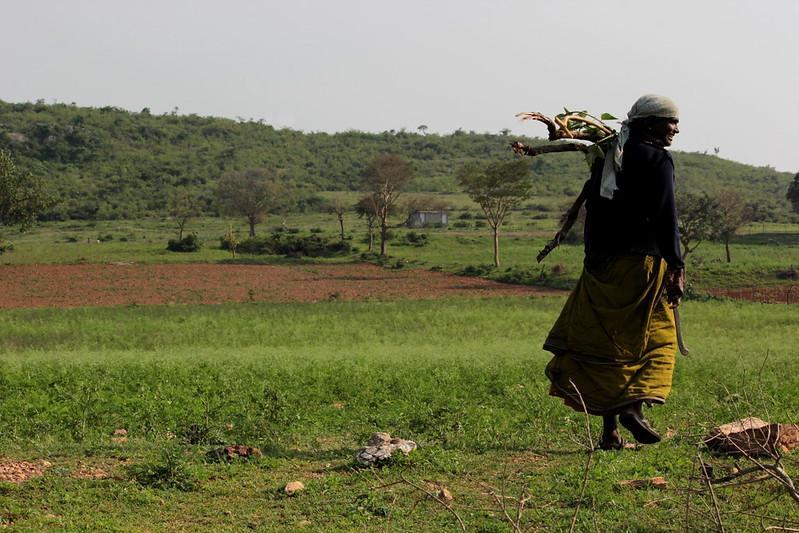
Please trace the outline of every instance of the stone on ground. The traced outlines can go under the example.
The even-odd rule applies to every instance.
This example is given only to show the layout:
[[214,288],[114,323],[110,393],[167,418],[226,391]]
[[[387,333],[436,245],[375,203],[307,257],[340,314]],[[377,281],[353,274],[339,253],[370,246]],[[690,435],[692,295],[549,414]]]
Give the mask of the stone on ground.
[[394,453],[398,450],[405,455],[409,454],[417,448],[417,444],[413,441],[397,438],[392,438],[390,434],[385,432],[379,432],[373,434],[368,441],[366,446],[362,447],[355,455],[355,459],[357,463],[363,466],[369,466],[389,463]]
[[299,481],[293,481],[286,484],[284,488],[284,492],[289,496],[292,496],[304,490],[305,488],[304,484]]
[[777,449],[784,452],[790,451],[799,445],[799,426],[791,424],[770,423],[755,417],[749,417],[718,426],[705,438],[704,442],[708,448],[719,454],[737,456],[772,456]]
[[262,453],[259,448],[249,446],[241,444],[235,444],[213,449],[206,454],[206,458],[211,461],[232,461],[238,459],[248,460],[262,458]]

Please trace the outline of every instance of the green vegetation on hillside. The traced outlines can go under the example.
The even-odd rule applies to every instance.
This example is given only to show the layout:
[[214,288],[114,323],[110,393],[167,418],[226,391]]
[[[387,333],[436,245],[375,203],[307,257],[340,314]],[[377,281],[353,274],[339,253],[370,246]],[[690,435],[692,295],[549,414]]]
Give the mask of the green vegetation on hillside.
[[[137,113],[112,107],[88,108],[62,104],[0,102],[0,147],[12,153],[21,168],[45,179],[60,201],[45,214],[48,219],[100,219],[133,218],[165,212],[175,189],[182,186],[198,197],[204,214],[217,214],[213,192],[216,181],[226,172],[260,168],[274,170],[280,178],[311,194],[329,190],[355,190],[366,164],[378,153],[394,153],[411,162],[416,178],[410,189],[419,192],[460,192],[453,176],[465,163],[510,157],[508,135],[459,131],[446,135],[412,133],[403,130],[374,133],[351,131],[334,134],[278,129],[261,122],[172,114],[156,116],[145,109]],[[753,167],[706,155],[675,152],[679,180],[692,189],[709,191],[721,186],[742,190],[756,207],[756,220],[785,220],[790,210],[786,192],[792,176],[767,167]],[[529,159],[534,195],[573,197],[578,193],[588,172],[580,154],[560,154]],[[529,144],[544,142],[533,138],[523,140]]]

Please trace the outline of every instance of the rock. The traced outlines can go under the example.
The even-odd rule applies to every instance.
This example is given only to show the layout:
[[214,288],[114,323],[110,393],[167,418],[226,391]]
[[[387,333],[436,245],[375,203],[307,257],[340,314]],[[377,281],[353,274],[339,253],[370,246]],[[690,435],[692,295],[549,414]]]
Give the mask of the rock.
[[258,448],[240,444],[235,444],[213,449],[206,454],[206,458],[211,461],[230,461],[238,459],[248,460],[262,458],[262,452]]
[[378,432],[373,434],[367,442],[367,446],[380,446],[385,444],[389,444],[391,441],[391,437],[389,433],[383,432]]
[[621,488],[643,489],[649,488],[664,489],[668,487],[668,482],[661,476],[643,479],[621,480],[617,483]]
[[397,438],[393,438],[387,433],[383,432],[373,433],[366,446],[362,448],[356,453],[355,458],[356,462],[361,465],[367,466],[387,463],[391,459],[394,452],[398,450],[407,455],[417,448],[417,444],[413,441]]
[[299,481],[293,481],[286,484],[284,488],[284,493],[289,496],[292,496],[304,490],[305,488],[304,484]]
[[799,425],[791,424],[780,424],[780,434],[778,439],[778,443],[782,451],[787,452],[799,446]]
[[[761,456],[774,454],[775,446],[780,442],[781,424],[772,424],[755,417],[749,417],[716,427],[703,441],[708,448],[719,454],[738,456],[743,455]],[[789,437],[796,429],[795,427],[786,432],[786,447],[792,443],[795,447],[798,441]],[[795,436],[799,437],[798,431]]]
[[454,498],[450,491],[445,487],[441,487],[438,491],[436,495],[439,499],[445,502],[451,502]]

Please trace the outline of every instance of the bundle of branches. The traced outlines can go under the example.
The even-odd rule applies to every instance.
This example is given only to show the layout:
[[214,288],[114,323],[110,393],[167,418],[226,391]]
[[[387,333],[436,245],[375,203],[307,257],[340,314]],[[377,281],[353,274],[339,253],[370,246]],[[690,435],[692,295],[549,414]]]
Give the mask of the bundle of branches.
[[[614,139],[617,132],[602,121],[607,120],[617,120],[614,116],[604,112],[600,119],[584,111],[571,111],[564,108],[564,112],[551,118],[538,112],[525,112],[515,115],[523,120],[532,120],[540,122],[546,125],[548,130],[548,140],[555,143],[530,147],[518,141],[511,143],[511,148],[518,154],[523,155],[534,156],[546,153],[576,151],[581,151],[587,154],[601,155]],[[603,152],[596,152],[596,148],[600,148]]]
[[[511,143],[512,150],[519,155],[535,156],[546,153],[578,151],[585,153],[587,162],[590,168],[597,159],[603,159],[606,152],[616,137],[616,131],[602,121],[607,120],[617,120],[614,116],[604,112],[599,119],[585,111],[571,111],[564,108],[564,112],[551,118],[538,112],[525,112],[515,115],[523,120],[533,120],[546,124],[548,131],[548,139],[552,143],[530,147],[518,141]],[[586,191],[585,186],[577,199],[564,216],[562,227],[537,255],[537,263],[541,261],[563,241],[573,225],[585,200]]]

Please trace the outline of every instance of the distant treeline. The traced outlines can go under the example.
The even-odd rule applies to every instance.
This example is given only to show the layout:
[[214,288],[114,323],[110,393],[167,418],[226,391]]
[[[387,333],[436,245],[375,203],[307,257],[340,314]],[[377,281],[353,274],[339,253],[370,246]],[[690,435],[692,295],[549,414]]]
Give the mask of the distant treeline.
[[[205,214],[215,214],[214,189],[217,181],[225,172],[258,168],[273,168],[281,178],[307,194],[308,200],[299,207],[312,210],[318,204],[313,195],[324,190],[355,190],[366,165],[378,153],[393,153],[410,161],[416,176],[411,190],[418,192],[459,192],[454,177],[456,170],[468,162],[511,157],[508,145],[513,138],[505,132],[494,134],[458,130],[448,135],[426,134],[422,131],[391,130],[378,133],[351,131],[332,134],[279,129],[260,122],[177,114],[152,115],[147,108],[134,113],[114,107],[90,108],[62,104],[0,102],[0,147],[11,152],[20,167],[45,179],[58,201],[45,215],[45,219],[98,219],[131,218],[165,213],[171,193],[182,187],[200,198]],[[791,215],[785,193],[793,175],[765,167],[754,167],[703,154],[674,152],[681,187],[707,191],[727,186],[741,190],[754,206],[758,220],[786,221]],[[535,195],[575,196],[588,172],[580,154],[558,154],[529,160]],[[522,142],[534,144],[542,140],[527,138]]]

